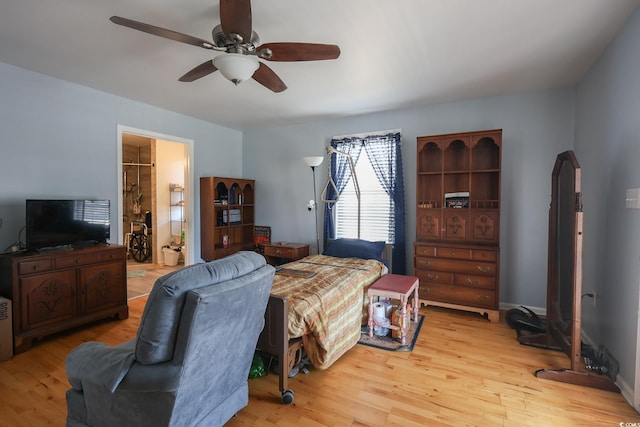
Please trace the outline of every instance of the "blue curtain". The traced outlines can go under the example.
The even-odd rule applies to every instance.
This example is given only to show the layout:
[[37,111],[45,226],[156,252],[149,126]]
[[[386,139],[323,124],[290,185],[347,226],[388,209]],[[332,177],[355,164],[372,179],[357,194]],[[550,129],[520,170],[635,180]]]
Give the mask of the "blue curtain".
[[[330,174],[336,188],[330,185],[326,186],[325,200],[336,200],[342,192],[352,176],[347,156],[339,156],[333,152],[330,157],[331,167]],[[361,152],[362,146],[356,138],[346,138],[338,140],[332,140],[331,145],[334,149],[350,155],[353,161],[354,165],[356,164]],[[334,203],[325,203],[324,226],[324,248],[328,239],[335,239],[335,225],[332,210]]]
[[[401,133],[391,133],[383,135],[373,135],[365,137],[352,137],[331,141],[331,146],[340,151],[351,154],[355,165],[363,147],[374,170],[379,182],[391,199],[389,217],[391,221],[389,235],[394,246],[393,253],[393,272],[397,274],[404,274],[406,270],[404,186],[401,152]],[[340,194],[351,177],[346,156],[331,155],[331,175]],[[324,239],[335,238],[335,228],[334,219],[331,211],[333,204],[327,203],[325,207],[324,226]],[[335,200],[335,191],[332,187],[331,196],[328,189],[326,199]]]

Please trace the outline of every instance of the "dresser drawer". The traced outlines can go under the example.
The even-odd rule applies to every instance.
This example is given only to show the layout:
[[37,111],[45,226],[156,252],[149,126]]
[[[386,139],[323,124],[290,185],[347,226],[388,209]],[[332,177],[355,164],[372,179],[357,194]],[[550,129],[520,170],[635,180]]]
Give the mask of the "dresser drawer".
[[52,259],[44,259],[42,260],[37,260],[20,262],[18,265],[18,275],[30,274],[48,271],[52,269],[53,262]]
[[454,304],[468,305],[478,307],[497,309],[497,304],[495,303],[496,293],[492,290],[480,289],[456,286],[437,284],[424,284],[420,283],[419,293],[422,300],[430,300]]
[[498,258],[498,256],[497,251],[487,250],[472,250],[471,253],[471,259],[473,260],[491,262],[496,262]]
[[100,253],[100,261],[103,262],[111,261],[122,260],[126,258],[126,250],[114,250],[116,249],[102,253]]
[[60,257],[55,260],[56,268],[62,268],[78,266],[96,263],[100,261],[100,254],[96,252],[96,253],[85,254],[81,254],[70,256]]
[[415,244],[415,256],[420,256],[467,260],[473,260],[491,262],[496,262],[498,258],[497,251],[493,250],[477,249],[465,247],[430,245]]
[[436,248],[433,246],[420,245],[416,244],[415,247],[415,256],[427,256],[431,257],[435,256],[436,252]]
[[415,274],[419,279],[420,283],[434,283],[449,284],[453,283],[454,274],[449,272],[435,271],[415,269]]
[[453,282],[455,285],[493,290],[495,289],[496,283],[495,277],[491,276],[480,276],[464,274],[455,274]]
[[471,259],[471,251],[470,249],[451,247],[436,247],[436,256],[443,258],[460,259],[464,259],[468,260]]
[[424,269],[432,271],[443,271],[457,273],[457,272],[475,275],[496,276],[496,264],[494,263],[470,261],[440,258],[416,257],[415,260],[415,269]]
[[273,247],[265,246],[264,251],[264,255],[285,258],[294,258],[296,253],[295,248],[277,247]]

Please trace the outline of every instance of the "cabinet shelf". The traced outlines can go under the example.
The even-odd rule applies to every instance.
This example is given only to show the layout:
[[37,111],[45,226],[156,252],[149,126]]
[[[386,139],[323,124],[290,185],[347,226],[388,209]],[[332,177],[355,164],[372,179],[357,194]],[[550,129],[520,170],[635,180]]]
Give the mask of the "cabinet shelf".
[[475,169],[471,170],[472,175],[473,174],[478,173],[500,173],[500,170],[498,169]]

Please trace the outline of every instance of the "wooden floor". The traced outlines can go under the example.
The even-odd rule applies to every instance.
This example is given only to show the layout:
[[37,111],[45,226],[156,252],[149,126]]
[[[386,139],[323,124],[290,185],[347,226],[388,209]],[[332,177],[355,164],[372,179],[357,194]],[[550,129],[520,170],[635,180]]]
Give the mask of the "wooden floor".
[[[431,307],[420,311],[427,317],[413,352],[391,352],[357,345],[326,371],[311,370],[309,374],[300,373],[289,382],[296,395],[294,405],[284,406],[279,403],[278,378],[272,374],[250,381],[250,402],[227,426],[580,426],[616,426],[626,423],[640,423],[640,417],[620,394],[538,379],[532,374],[537,368],[565,368],[569,361],[563,354],[519,345],[515,338],[515,332],[502,322],[490,323],[477,315]],[[95,340],[116,344],[134,337],[146,297],[130,300],[130,318],[122,321],[106,321],[55,336],[38,343],[30,350],[0,364],[0,426],[64,426],[66,417],[65,391],[69,388],[64,368],[64,360],[69,351],[84,341]]]
[[127,282],[127,295],[129,300],[135,298],[146,295],[150,292],[156,279],[177,269],[183,268],[185,265],[167,266],[161,264],[137,263],[128,259],[127,266],[128,273],[132,272],[134,273],[133,277],[128,277]]

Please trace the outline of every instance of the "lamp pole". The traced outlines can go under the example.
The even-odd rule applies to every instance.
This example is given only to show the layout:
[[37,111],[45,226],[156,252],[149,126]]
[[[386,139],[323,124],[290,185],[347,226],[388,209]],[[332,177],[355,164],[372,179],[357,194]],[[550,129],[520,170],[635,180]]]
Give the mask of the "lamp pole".
[[[315,211],[315,222],[316,236],[317,254],[320,254],[319,233],[318,223],[317,202],[317,194],[315,172],[315,168],[320,165],[323,161],[323,156],[312,156],[310,157],[304,157],[303,160],[307,166],[311,167],[312,171],[313,179],[313,194],[314,192],[313,206],[312,206]],[[311,206],[309,206],[309,210],[311,210]]]
[[317,254],[319,254],[319,234],[318,223],[317,202],[316,186],[315,171],[315,166],[311,166],[313,178],[314,201],[315,218],[316,238],[317,250]]

